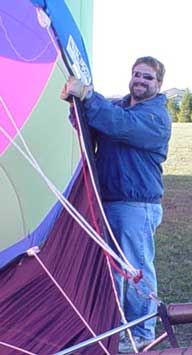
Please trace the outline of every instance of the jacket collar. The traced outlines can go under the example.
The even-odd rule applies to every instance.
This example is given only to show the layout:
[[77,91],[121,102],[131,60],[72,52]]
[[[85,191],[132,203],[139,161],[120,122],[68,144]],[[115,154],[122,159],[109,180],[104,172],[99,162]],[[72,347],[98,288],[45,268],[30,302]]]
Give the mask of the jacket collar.
[[[145,104],[149,103],[150,104],[154,103],[157,104],[157,103],[165,105],[167,101],[167,99],[165,95],[160,93],[161,94],[157,94],[155,97],[147,99],[135,105],[141,104]],[[132,95],[128,94],[127,95],[123,97],[120,101],[120,106],[125,107],[130,106],[131,96]]]

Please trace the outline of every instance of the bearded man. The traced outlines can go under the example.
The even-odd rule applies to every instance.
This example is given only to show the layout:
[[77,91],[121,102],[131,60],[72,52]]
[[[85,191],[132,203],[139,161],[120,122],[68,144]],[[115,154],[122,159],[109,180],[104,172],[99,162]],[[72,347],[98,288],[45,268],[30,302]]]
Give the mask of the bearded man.
[[[160,91],[165,71],[164,65],[156,58],[147,56],[137,59],[132,68],[132,74],[129,86],[130,93],[121,99],[108,100],[100,94],[94,91],[92,87],[84,86],[80,80],[70,77],[61,94],[61,99],[68,100],[71,95],[78,97],[82,102],[86,120],[90,128],[94,133],[96,141],[95,159],[104,209],[116,239],[128,260],[135,268],[143,270],[144,280],[139,281],[142,295],[147,295],[152,291],[157,295],[157,284],[154,263],[155,252],[154,241],[154,234],[162,219],[162,211],[161,200],[164,192],[162,178],[162,163],[166,160],[171,130],[171,120],[166,107],[166,97]],[[152,299],[139,294],[133,285],[127,283],[120,274],[115,273],[116,283],[120,302],[126,318],[129,322],[146,315],[156,312],[156,305]],[[155,338],[155,320],[151,319],[135,326],[132,330],[137,348],[140,350]],[[124,333],[119,342],[119,352],[126,353],[133,351],[130,341]]]

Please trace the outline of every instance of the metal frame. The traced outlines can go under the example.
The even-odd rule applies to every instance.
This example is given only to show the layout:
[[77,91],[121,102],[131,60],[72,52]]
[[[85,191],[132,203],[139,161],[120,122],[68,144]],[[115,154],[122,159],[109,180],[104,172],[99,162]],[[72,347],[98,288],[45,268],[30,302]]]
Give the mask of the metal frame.
[[[135,320],[108,331],[82,342],[78,344],[67,348],[61,351],[54,354],[55,355],[65,355],[73,353],[78,350],[102,340],[108,337],[116,334],[131,328],[136,325],[142,322],[155,317],[159,317],[161,320],[165,330],[166,331],[162,334],[143,350],[146,351],[151,350],[155,346],[163,341],[168,338],[170,342],[172,348],[178,348],[179,346],[178,342],[175,335],[173,326],[174,322],[174,315],[169,314],[168,307],[162,302],[160,302],[157,312],[146,316],[144,316]],[[183,316],[179,319],[178,316],[175,324],[192,323],[192,304],[183,304],[186,310],[188,305],[189,313],[187,318]],[[185,312],[185,316],[188,314]],[[175,304],[175,309],[177,306]]]
[[138,320],[132,321],[130,322],[113,329],[99,335],[93,338],[91,338],[85,341],[73,346],[61,351],[54,354],[55,355],[66,355],[74,352],[84,347],[91,345],[108,337],[130,328],[142,322],[155,317],[158,316],[158,312],[136,319]]

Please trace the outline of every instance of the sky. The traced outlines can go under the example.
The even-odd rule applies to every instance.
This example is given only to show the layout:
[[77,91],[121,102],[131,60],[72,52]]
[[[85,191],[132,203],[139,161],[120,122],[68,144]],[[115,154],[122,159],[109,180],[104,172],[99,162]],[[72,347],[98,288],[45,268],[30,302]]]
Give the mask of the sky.
[[191,48],[192,38],[192,0],[137,0],[94,0],[93,37],[93,53],[92,62],[94,86],[96,90],[105,95],[122,95],[128,93],[128,84],[130,79],[131,67],[137,57],[148,55],[154,56],[164,63],[166,70],[162,91],[172,88],[184,89],[189,88],[192,92],[192,52]]

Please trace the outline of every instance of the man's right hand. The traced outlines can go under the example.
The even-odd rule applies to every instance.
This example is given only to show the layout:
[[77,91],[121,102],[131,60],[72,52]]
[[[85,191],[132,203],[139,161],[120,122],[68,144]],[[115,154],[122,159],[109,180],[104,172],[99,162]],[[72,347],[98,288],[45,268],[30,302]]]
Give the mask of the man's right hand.
[[71,105],[73,102],[73,98],[71,94],[68,94],[67,88],[67,84],[66,82],[61,92],[60,97],[61,99],[70,103]]
[[86,97],[88,93],[92,93],[93,89],[92,85],[88,86],[85,85],[81,80],[74,77],[75,76],[70,76],[67,81],[61,93],[61,99],[65,100],[70,102],[70,97],[73,96],[74,96],[80,99],[80,101],[83,101]]

